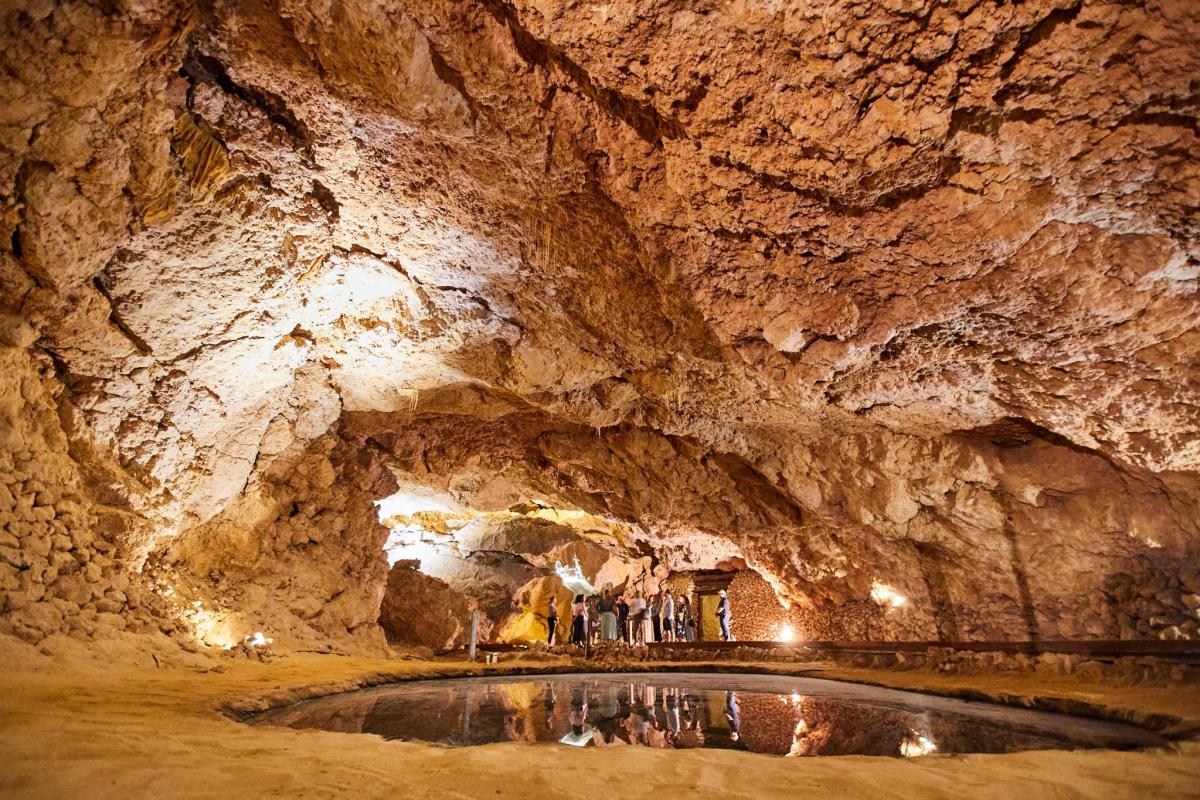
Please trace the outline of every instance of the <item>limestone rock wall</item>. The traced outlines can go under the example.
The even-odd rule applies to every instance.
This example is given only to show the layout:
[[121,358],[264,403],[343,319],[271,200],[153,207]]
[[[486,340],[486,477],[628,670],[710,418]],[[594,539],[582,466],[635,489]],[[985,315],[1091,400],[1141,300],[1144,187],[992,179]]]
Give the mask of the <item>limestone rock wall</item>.
[[[1115,463],[1096,452],[1073,447],[1043,431],[1019,427],[967,432],[935,441],[893,436],[843,438],[799,455],[802,459],[781,467],[789,492],[826,523],[849,531],[863,524],[876,534],[864,539],[874,554],[856,553],[853,543],[841,550],[842,563],[873,565],[867,570],[852,568],[859,600],[876,579],[891,585],[934,621],[933,637],[983,639],[991,636],[1049,638],[1194,637],[1199,622],[1185,599],[1195,588],[1196,515],[1200,486],[1191,474],[1156,474]],[[919,624],[920,614],[896,615],[895,625]]]
[[[370,503],[388,493],[388,468],[486,511],[542,497],[628,524],[636,556],[656,567],[695,568],[742,558],[815,629],[850,638],[1174,637],[1196,635],[1200,308],[1195,191],[1200,14],[1194,2],[857,3],[593,4],[516,0],[309,4],[285,0],[155,2],[10,2],[0,13],[0,312],[13,528],[4,542],[5,627],[34,641],[56,632],[185,626],[191,636],[228,639],[257,624],[287,640],[382,644],[374,623],[387,571]],[[509,557],[481,571],[504,576],[493,602],[540,603],[540,578]],[[899,608],[870,599],[877,581],[908,600]]]
[[[399,469],[420,465],[415,475],[466,503],[511,502],[513,497],[537,495],[640,523],[636,538],[671,569],[690,569],[693,556],[720,540],[726,557],[741,556],[792,606],[797,625],[818,639],[1171,638],[1195,635],[1198,621],[1194,609],[1197,481],[1186,473],[1156,474],[1122,465],[1029,426],[1011,425],[930,439],[886,433],[810,440],[800,447],[779,446],[745,458],[712,451],[696,441],[636,429],[596,432],[555,422],[527,410],[514,410],[489,422],[443,411],[423,416],[418,408],[416,418],[359,417],[350,423],[360,434],[372,429]],[[906,599],[897,606],[871,599],[876,582]],[[532,462],[551,466],[533,474],[523,468]]]
[[175,635],[182,627],[163,613],[163,604],[121,558],[112,518],[133,513],[97,504],[80,472],[87,468],[74,459],[62,423],[56,395],[59,389],[49,358],[32,356],[26,349],[0,345],[0,368],[5,376],[0,389],[0,631],[36,645],[63,634],[85,639],[117,637],[122,632]]
[[232,507],[205,525],[178,536],[150,558],[149,572],[163,585],[168,586],[178,612],[196,626],[209,645],[225,646],[257,630],[274,639],[276,648],[330,647],[380,650],[385,640],[378,623],[389,567],[383,548],[389,531],[379,523],[374,501],[394,490],[395,480],[368,448],[333,433],[277,460],[260,484],[248,487]]
[[[759,576],[751,571],[742,571],[735,576],[727,592],[733,612],[731,632],[736,639],[744,641],[777,641],[784,627],[791,622],[790,616],[769,584]],[[808,634],[805,638],[816,638]]]

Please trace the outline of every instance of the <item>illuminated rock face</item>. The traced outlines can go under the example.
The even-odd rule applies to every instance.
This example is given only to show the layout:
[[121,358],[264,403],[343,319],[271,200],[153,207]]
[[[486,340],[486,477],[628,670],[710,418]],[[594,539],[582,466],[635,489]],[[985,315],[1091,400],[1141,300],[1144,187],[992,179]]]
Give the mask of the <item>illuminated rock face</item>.
[[[401,562],[391,567],[379,613],[379,623],[390,643],[424,645],[436,650],[449,649],[466,645],[470,639],[472,613],[477,611],[477,604],[441,580],[423,574],[410,562]],[[481,615],[477,634],[480,641],[491,641],[491,623]]]
[[0,517],[4,521],[0,539],[0,631],[33,643],[64,634],[80,637],[115,637],[123,632],[154,633],[183,629],[167,612],[162,600],[128,572],[130,565],[119,558],[112,542],[128,510],[105,502],[110,497],[96,491],[95,479],[107,466],[84,451],[73,450],[64,432],[53,392],[59,388],[44,372],[45,365],[14,347],[0,348],[0,362],[5,378],[0,394]]
[[651,559],[639,555],[610,536],[608,532],[590,529],[586,518],[575,528],[537,517],[515,514],[508,518],[498,515],[480,516],[441,536],[424,530],[389,548],[389,558],[398,560],[390,578],[383,608],[395,608],[395,616],[421,616],[406,606],[401,594],[420,580],[398,568],[410,563],[424,578],[445,586],[445,590],[459,597],[452,604],[465,604],[481,612],[482,637],[511,642],[547,641],[546,615],[550,598],[554,596],[562,625],[568,625],[574,593],[555,572],[557,564],[579,565],[581,571],[594,585],[596,591],[607,589],[617,592],[653,581]]
[[377,624],[388,571],[388,561],[383,548],[389,531],[379,523],[374,499],[392,492],[397,483],[372,452],[331,432],[299,451],[282,454],[265,473],[261,483],[248,489],[211,521],[178,535],[150,558],[147,573],[175,590],[171,600],[185,608],[198,601],[223,630],[269,631],[278,645],[285,647],[316,641],[343,648],[378,649],[384,645],[384,633]]
[[[811,636],[932,638],[1195,637],[1200,593],[1200,352],[1193,77],[1200,69],[1197,4],[1025,3],[1010,7],[734,3],[699,12],[651,2],[631,8],[517,0],[385,4],[262,2],[30,4],[1,11],[8,82],[0,87],[0,335],[4,380],[0,566],[3,630],[36,642],[50,635],[186,629],[233,638],[258,624],[279,642],[374,647],[388,563],[372,503],[396,489],[389,472],[482,512],[536,499],[609,517],[660,573],[743,559],[791,603]],[[880,580],[908,602],[897,607],[870,598]]]

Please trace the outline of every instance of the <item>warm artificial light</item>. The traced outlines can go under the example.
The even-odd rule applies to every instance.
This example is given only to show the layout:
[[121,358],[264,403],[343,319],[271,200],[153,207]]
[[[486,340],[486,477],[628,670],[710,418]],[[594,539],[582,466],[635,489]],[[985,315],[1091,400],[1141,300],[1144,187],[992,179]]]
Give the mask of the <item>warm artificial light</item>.
[[898,592],[892,587],[879,581],[874,581],[872,587],[870,595],[872,600],[881,605],[885,605],[895,609],[907,605],[908,599]]
[[920,734],[913,730],[910,736],[903,740],[900,745],[900,752],[903,757],[917,757],[924,756],[936,751],[938,749],[936,743],[924,735]]

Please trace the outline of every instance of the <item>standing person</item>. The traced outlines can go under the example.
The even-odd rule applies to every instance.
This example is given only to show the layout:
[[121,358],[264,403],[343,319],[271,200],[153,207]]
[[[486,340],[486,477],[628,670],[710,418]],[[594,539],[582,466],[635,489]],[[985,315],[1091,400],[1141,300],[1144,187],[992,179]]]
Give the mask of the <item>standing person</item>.
[[677,607],[677,631],[678,635],[682,641],[690,642],[695,641],[694,632],[694,623],[689,598],[685,593],[679,596]]
[[661,627],[661,592],[655,592],[651,597],[648,605],[650,618],[653,634],[653,642],[659,642],[662,640]]
[[675,610],[673,597],[669,590],[663,592],[662,611],[662,632],[663,640],[669,642],[675,641]]
[[724,714],[730,729],[730,739],[735,742],[740,741],[740,709],[736,691],[728,691],[726,701],[725,712]]
[[586,602],[587,606],[588,628],[588,641],[589,645],[595,643],[599,637],[600,625],[600,616],[597,607],[597,599],[594,595],[588,597]]
[[630,614],[632,639],[635,644],[641,644],[645,642],[645,633],[644,622],[646,614],[646,602],[639,592],[635,591],[630,604]]
[[583,595],[577,594],[575,598],[572,610],[573,617],[572,622],[572,630],[570,643],[579,646],[584,646],[586,643],[587,629],[587,610]]
[[666,717],[667,728],[670,734],[669,741],[675,747],[681,732],[680,705],[679,689],[669,689],[665,700],[667,712]]
[[555,597],[551,595],[548,605],[547,612],[548,633],[547,644],[553,646],[556,636],[556,628],[558,620],[558,616]]
[[723,641],[734,641],[730,631],[731,615],[731,609],[726,590],[719,590],[720,599],[716,611],[716,615],[720,624],[721,633]]
[[629,632],[627,627],[630,610],[629,604],[623,594],[618,597],[616,605],[617,613],[617,623],[622,641],[629,643]]
[[600,636],[603,641],[614,641],[617,637],[617,618],[615,612],[615,604],[608,589],[604,589],[600,599],[597,604],[597,608],[600,614]]
[[572,690],[572,697],[568,720],[571,727],[570,732],[560,739],[561,743],[582,747],[587,745],[591,740],[593,728],[587,721],[588,705],[585,691],[581,687],[577,687]]

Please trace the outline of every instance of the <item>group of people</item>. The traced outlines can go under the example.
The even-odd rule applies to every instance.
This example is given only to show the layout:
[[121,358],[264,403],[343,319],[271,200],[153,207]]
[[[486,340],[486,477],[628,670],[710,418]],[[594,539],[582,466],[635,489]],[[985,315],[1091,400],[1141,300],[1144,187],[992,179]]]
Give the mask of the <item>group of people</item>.
[[[668,591],[657,591],[646,597],[635,590],[628,599],[624,594],[614,596],[607,587],[600,594],[587,597],[581,594],[576,595],[571,610],[570,644],[586,646],[599,641],[623,641],[634,645],[652,642],[696,641],[696,620],[687,594],[674,596]],[[722,589],[716,613],[724,641],[733,640],[730,633],[731,609],[726,592]],[[556,600],[552,595],[547,606],[548,644],[554,645],[558,640],[557,631],[559,619]]]
[[[737,691],[724,692],[724,725],[712,706],[720,701],[719,693],[694,691],[643,683],[632,683],[624,687],[604,685],[594,687],[572,686],[570,707],[567,719],[571,729],[558,741],[575,746],[639,745],[660,748],[682,748],[712,746],[744,748],[740,740],[740,712]],[[557,699],[552,687],[546,687],[544,698],[547,728],[557,733],[562,730],[555,714]]]

